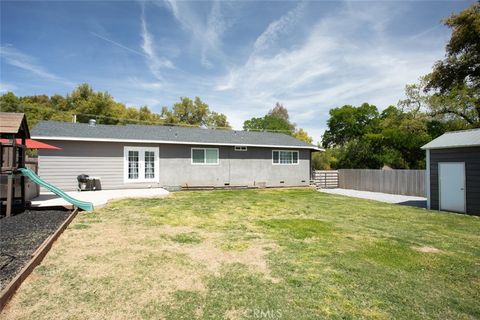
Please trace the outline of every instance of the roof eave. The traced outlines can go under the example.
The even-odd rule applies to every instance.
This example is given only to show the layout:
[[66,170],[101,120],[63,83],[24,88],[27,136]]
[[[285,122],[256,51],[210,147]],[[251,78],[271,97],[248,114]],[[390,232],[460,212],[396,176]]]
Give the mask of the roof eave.
[[444,149],[457,148],[476,147],[480,147],[480,144],[467,144],[465,145],[451,145],[437,146],[433,146],[431,147],[427,145],[421,147],[421,149],[425,150],[438,149]]
[[309,146],[279,145],[257,144],[239,143],[225,143],[203,142],[181,141],[159,140],[130,139],[95,138],[73,137],[36,136],[32,136],[32,139],[39,140],[48,140],[71,141],[76,141],[107,142],[120,143],[124,142],[133,143],[146,143],[169,144],[198,145],[226,146],[242,146],[275,148],[308,149],[318,151],[324,151],[324,149],[317,147],[313,145]]

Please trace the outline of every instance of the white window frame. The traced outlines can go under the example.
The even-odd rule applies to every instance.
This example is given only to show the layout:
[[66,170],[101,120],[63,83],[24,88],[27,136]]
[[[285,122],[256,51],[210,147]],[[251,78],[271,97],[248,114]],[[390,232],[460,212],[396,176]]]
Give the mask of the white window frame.
[[234,146],[234,150],[237,151],[239,151],[244,152],[248,150],[247,146]]
[[[198,165],[202,166],[209,165],[219,165],[219,161],[220,157],[219,148],[200,148],[192,147],[191,150],[191,164],[194,165]],[[205,154],[204,160],[205,162],[201,163],[194,163],[193,160],[193,150],[204,150],[204,156]],[[216,150],[217,152],[217,162],[215,163],[206,163],[206,155],[206,150]]]
[[[298,165],[299,163],[299,151],[297,150],[272,150],[272,165],[288,166],[293,165]],[[280,152],[291,152],[292,154],[292,163],[280,163]],[[279,152],[279,161],[278,163],[274,163],[274,152]],[[297,162],[295,163],[293,163],[293,153],[297,153]]]
[[[128,146],[124,146],[124,183],[140,183],[155,182],[159,182],[159,147],[148,147]],[[128,155],[129,151],[139,151],[139,179],[129,179],[128,174]],[[154,178],[145,179],[145,152],[147,151],[154,152]]]

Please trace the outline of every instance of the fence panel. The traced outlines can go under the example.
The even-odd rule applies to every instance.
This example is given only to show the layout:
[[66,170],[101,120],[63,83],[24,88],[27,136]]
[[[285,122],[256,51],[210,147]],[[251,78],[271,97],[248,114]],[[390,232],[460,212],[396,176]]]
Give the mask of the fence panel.
[[319,188],[337,188],[339,184],[339,178],[338,171],[332,170],[315,170],[313,174],[313,176],[314,184]]
[[[424,197],[426,196],[425,185],[425,170],[386,170],[364,169],[340,169],[336,171],[338,178],[338,187],[341,188],[385,193],[416,196]],[[325,172],[323,171],[315,171],[318,172]]]

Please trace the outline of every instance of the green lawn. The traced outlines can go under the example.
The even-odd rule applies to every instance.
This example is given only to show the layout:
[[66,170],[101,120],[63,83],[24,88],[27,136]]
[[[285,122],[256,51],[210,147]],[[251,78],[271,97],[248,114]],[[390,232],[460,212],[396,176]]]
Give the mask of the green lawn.
[[61,237],[42,263],[25,282],[0,318],[11,319],[196,319],[316,319],[320,318],[345,319],[369,318],[374,319],[480,319],[480,221],[478,217],[432,211],[320,193],[309,189],[175,192],[169,198],[116,201],[97,212],[80,214]]

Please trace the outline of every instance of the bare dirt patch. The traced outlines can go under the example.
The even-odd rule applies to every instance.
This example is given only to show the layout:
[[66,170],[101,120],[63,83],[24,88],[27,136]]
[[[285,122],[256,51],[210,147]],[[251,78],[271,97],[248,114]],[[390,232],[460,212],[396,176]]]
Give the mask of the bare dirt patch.
[[420,247],[416,247],[415,250],[416,250],[423,253],[439,253],[442,251],[439,249],[434,247],[428,246],[424,246]]
[[256,239],[249,241],[248,246],[242,250],[227,251],[220,248],[219,243],[221,243],[221,233],[208,232],[191,228],[179,227],[165,226],[165,230],[171,235],[182,233],[187,231],[200,234],[204,241],[197,244],[184,244],[172,243],[163,245],[161,248],[168,251],[185,254],[191,259],[202,264],[208,272],[219,275],[222,267],[225,265],[239,263],[247,266],[251,271],[261,273],[269,280],[277,284],[280,280],[272,276],[267,263],[267,256],[271,251],[276,249],[277,247],[274,243],[263,240]]
[[231,310],[227,310],[224,315],[224,319],[231,320],[236,320],[241,319],[245,317],[246,311],[245,309],[229,309]]

